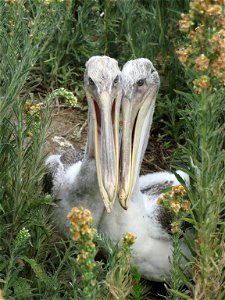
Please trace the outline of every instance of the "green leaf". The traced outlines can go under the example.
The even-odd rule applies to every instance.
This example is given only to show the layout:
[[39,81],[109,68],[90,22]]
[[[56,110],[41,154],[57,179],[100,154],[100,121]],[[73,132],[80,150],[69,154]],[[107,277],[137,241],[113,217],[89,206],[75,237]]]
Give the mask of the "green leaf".
[[29,264],[32,269],[40,281],[44,282],[47,285],[49,282],[49,278],[48,276],[42,268],[40,264],[39,264],[33,259],[31,259],[25,256],[23,256],[22,259]]
[[192,218],[184,217],[183,216],[182,221],[184,221],[190,224],[194,225],[195,223],[193,219]]
[[190,300],[190,296],[186,295],[181,292],[171,289],[169,289],[170,292],[175,295],[180,297],[180,299],[185,299]]
[[171,186],[164,189],[160,191],[160,193],[164,193],[164,194],[172,190],[172,184]]
[[17,299],[24,299],[26,298],[31,299],[32,297],[32,289],[27,279],[20,277],[18,277],[13,286],[15,295]]
[[5,213],[4,209],[0,203],[0,210],[4,213]]

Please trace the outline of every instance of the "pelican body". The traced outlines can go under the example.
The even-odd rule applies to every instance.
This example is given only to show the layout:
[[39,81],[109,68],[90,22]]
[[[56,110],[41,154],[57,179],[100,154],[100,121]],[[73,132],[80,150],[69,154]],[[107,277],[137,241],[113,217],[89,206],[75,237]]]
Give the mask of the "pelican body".
[[69,223],[67,216],[71,209],[76,206],[82,206],[90,210],[94,219],[94,226],[97,227],[101,219],[104,210],[111,211],[113,203],[117,195],[118,185],[119,163],[119,116],[122,93],[120,78],[121,73],[116,60],[106,56],[94,56],[87,61],[84,77],[84,87],[88,104],[88,139],[84,156],[82,160],[80,153],[76,150],[67,152],[61,155],[52,155],[47,159],[46,163],[52,182],[52,186],[51,193],[56,200],[56,206],[53,210],[53,217],[59,231],[64,235],[68,234]]
[[[114,243],[118,243],[121,239],[122,235],[128,232],[134,233],[137,237],[132,249],[132,261],[138,268],[142,276],[149,280],[158,281],[163,281],[169,278],[170,272],[170,266],[169,257],[172,257],[172,241],[165,224],[169,223],[170,215],[166,213],[157,203],[158,197],[162,195],[162,190],[166,187],[179,184],[174,174],[167,172],[160,172],[146,175],[139,178],[141,164],[147,144],[153,116],[156,98],[160,83],[158,74],[151,62],[147,59],[141,58],[127,62],[124,66],[122,72],[122,80],[123,92],[122,105],[123,121],[120,160],[119,201],[116,202],[112,211],[110,214],[104,213],[100,225],[100,230],[104,232]],[[179,175],[188,181],[188,177],[181,171]],[[181,242],[181,246],[185,249],[185,245]],[[165,222],[166,217],[169,222]]]

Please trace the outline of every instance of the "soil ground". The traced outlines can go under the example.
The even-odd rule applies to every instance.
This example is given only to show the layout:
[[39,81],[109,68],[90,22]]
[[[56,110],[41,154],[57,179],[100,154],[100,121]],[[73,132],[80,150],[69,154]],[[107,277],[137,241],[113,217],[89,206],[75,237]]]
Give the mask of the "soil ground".
[[[46,153],[52,154],[56,154],[65,151],[67,147],[70,147],[67,142],[71,143],[76,149],[86,150],[85,148],[87,137],[87,131],[88,127],[87,120],[87,110],[83,110],[66,107],[58,107],[52,115],[52,121],[48,133],[48,139],[46,145]],[[147,147],[143,161],[141,170],[141,174],[151,173],[150,172],[163,170],[170,169],[166,161],[165,157],[167,154],[155,137],[151,136]]]
[[[52,120],[49,129],[48,133],[48,137],[46,145],[46,152],[50,154],[56,154],[59,152],[65,151],[67,147],[66,146],[66,141],[72,144],[75,148],[84,150],[85,148],[87,136],[87,111],[83,111],[71,108],[60,108],[56,109],[52,115]],[[65,149],[56,142],[57,139],[55,137],[63,138],[60,140],[64,140],[65,144]]]

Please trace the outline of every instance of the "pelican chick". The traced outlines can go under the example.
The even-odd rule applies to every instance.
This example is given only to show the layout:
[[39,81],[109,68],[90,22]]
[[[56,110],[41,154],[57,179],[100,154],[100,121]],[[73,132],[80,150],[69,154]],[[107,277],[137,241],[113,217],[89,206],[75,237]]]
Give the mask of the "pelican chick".
[[[110,215],[104,214],[100,224],[100,228],[114,243],[118,243],[121,239],[122,235],[129,231],[133,233],[138,237],[132,249],[132,263],[136,265],[144,278],[155,281],[163,281],[169,278],[170,272],[170,257],[172,257],[172,241],[164,222],[165,217],[171,217],[165,215],[165,211],[157,204],[158,197],[162,195],[162,190],[166,187],[180,184],[175,175],[169,172],[160,172],[147,175],[139,179],[141,164],[147,144],[153,116],[156,98],[160,84],[160,80],[157,71],[148,59],[141,58],[129,61],[124,65],[122,72],[122,79],[123,93],[122,104],[123,122],[120,161],[119,201],[115,203],[113,210]],[[187,177],[183,172],[179,173],[185,180]],[[181,247],[187,250],[185,245],[182,242]],[[144,194],[141,190],[145,190]]]
[[122,89],[120,79],[121,73],[116,60],[106,56],[95,56],[90,58],[86,64],[86,69],[84,75],[84,87],[88,104],[88,138],[84,158],[82,159],[79,151],[71,151],[67,152],[62,155],[51,155],[46,162],[52,184],[51,192],[54,198],[57,199],[56,206],[53,210],[53,217],[59,231],[64,235],[68,234],[69,223],[67,216],[73,206],[82,206],[90,210],[93,216],[95,228],[99,223],[104,209],[111,211],[113,203],[117,195],[118,185],[119,161],[119,116],[122,93]]

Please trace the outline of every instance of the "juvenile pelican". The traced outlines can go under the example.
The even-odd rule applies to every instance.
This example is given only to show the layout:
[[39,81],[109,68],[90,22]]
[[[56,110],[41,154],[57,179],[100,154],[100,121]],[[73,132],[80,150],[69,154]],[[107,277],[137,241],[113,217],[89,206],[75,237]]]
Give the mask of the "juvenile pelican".
[[119,116],[122,93],[122,89],[120,81],[121,72],[120,72],[117,61],[107,56],[94,56],[87,61],[84,77],[84,86],[89,109],[88,116],[88,139],[84,158],[82,159],[79,152],[73,151],[69,151],[62,155],[52,155],[47,159],[46,164],[49,170],[49,173],[52,178],[52,187],[51,192],[54,198],[58,199],[57,206],[53,211],[53,217],[60,232],[67,236],[68,232],[69,222],[67,216],[72,207],[77,206],[83,206],[91,211],[94,219],[94,226],[97,227],[105,207],[107,211],[111,211],[114,200],[117,194],[118,185],[119,161]]
[[[170,271],[170,264],[169,259],[172,255],[172,245],[171,238],[167,231],[165,219],[169,217],[161,207],[157,203],[157,198],[161,195],[161,191],[166,187],[179,184],[176,178],[172,173],[166,172],[162,172],[150,174],[143,177],[139,180],[139,175],[141,164],[147,144],[152,121],[156,98],[160,83],[158,74],[151,62],[147,59],[141,58],[127,62],[123,68],[122,73],[122,84],[124,93],[122,101],[123,125],[120,164],[119,202],[116,202],[111,214],[104,214],[99,228],[115,243],[119,242],[123,234],[127,232],[133,232],[137,237],[132,251],[133,263],[137,265],[143,277],[155,281],[163,281],[169,277]],[[187,179],[183,172],[179,174]],[[144,189],[147,193],[140,191]]]

